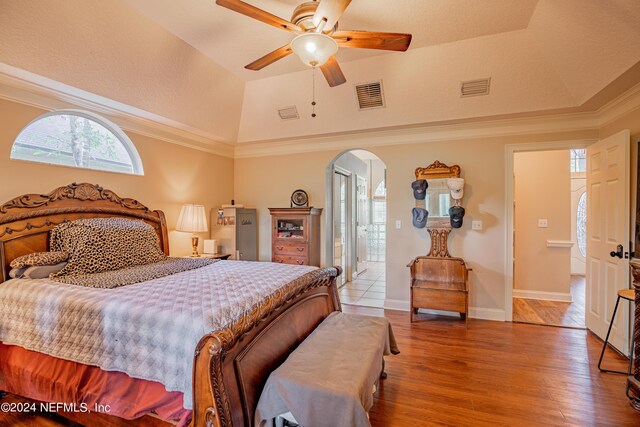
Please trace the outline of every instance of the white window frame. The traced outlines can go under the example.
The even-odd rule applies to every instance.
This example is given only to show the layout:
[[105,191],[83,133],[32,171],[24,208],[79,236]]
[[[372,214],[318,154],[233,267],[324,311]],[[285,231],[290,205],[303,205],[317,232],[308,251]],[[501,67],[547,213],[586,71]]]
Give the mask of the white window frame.
[[[72,109],[62,109],[48,112],[37,117],[29,122],[18,134],[11,146],[10,159],[17,161],[26,161],[36,163],[46,164],[54,166],[70,167],[80,169],[140,176],[144,176],[144,168],[139,154],[134,144],[126,134],[119,126],[107,119],[97,114],[88,111]],[[102,126],[112,133],[124,147],[132,162],[133,172],[129,172],[113,171],[105,169],[86,167],[59,165],[58,164],[32,160],[16,159],[12,157],[13,147],[16,141],[20,138],[24,131],[36,122],[51,116],[58,116],[60,115],[73,115],[94,121]]]

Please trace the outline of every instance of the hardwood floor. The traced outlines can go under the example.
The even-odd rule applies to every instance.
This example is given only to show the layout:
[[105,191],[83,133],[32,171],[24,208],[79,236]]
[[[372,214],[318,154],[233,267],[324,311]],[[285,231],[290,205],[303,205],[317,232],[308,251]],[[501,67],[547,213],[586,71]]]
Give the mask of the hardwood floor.
[[[600,374],[596,366],[602,343],[586,330],[542,327],[533,325],[484,321],[471,319],[468,331],[460,319],[425,315],[426,321],[409,323],[409,313],[344,305],[345,312],[387,316],[391,321],[402,354],[386,358],[387,379],[382,381],[370,414],[373,427],[397,427],[441,425],[470,426],[639,426],[640,414],[631,408],[625,395],[625,375]],[[18,424],[0,414],[0,426],[60,426],[65,424],[40,417],[33,417]],[[626,370],[625,360],[614,351],[607,354],[608,367]]]
[[513,298],[513,322],[530,323],[535,324],[579,328],[585,328],[585,280],[584,276],[572,276],[571,281],[571,293],[573,302],[564,302],[518,298]]

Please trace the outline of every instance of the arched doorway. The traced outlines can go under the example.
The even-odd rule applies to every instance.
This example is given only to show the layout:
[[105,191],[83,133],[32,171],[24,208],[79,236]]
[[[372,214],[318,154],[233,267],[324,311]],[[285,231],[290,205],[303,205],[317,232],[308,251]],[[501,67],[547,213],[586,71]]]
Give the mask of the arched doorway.
[[327,167],[326,174],[327,194],[326,207],[326,263],[343,267],[343,272],[339,284],[341,301],[346,304],[362,305],[373,307],[383,307],[386,294],[385,270],[386,254],[386,165],[378,156],[368,150],[352,149],[344,152],[334,158]]

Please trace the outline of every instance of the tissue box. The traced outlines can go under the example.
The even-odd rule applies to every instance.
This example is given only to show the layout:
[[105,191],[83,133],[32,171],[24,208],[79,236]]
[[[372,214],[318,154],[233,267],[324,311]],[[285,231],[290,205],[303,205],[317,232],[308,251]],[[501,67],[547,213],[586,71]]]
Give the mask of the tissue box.
[[204,248],[203,253],[208,254],[217,254],[218,251],[217,240],[204,240]]

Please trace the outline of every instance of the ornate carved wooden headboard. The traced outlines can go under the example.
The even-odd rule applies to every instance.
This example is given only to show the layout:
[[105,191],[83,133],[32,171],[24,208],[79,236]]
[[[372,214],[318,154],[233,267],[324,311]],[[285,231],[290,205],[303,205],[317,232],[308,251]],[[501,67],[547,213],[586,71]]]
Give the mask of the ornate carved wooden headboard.
[[160,240],[160,244],[165,254],[169,254],[168,232],[163,211],[153,211],[132,198],[122,198],[112,191],[93,184],[85,183],[74,183],[67,186],[60,187],[47,194],[28,194],[17,197],[1,205],[0,212],[0,283],[8,279],[9,265],[12,260],[20,256],[34,252],[47,251],[49,247],[49,231],[58,224],[68,221],[83,218],[108,217],[125,217],[144,220],[155,228]]

